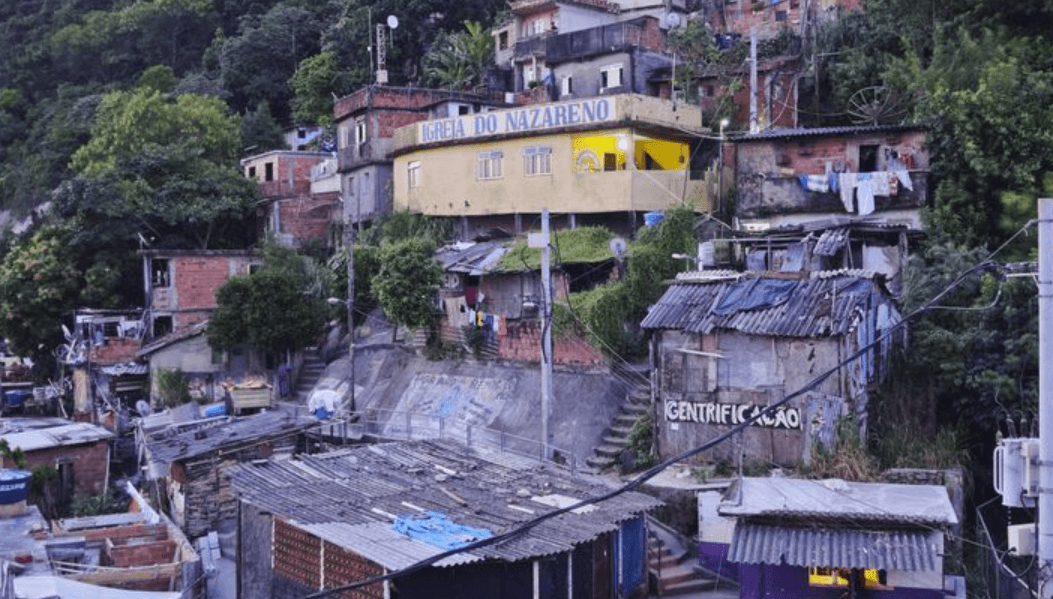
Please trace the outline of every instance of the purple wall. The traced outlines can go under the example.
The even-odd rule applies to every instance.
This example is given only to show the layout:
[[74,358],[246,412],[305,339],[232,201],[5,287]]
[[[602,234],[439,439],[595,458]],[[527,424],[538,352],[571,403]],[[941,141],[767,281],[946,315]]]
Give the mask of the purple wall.
[[729,549],[729,545],[724,543],[704,542],[700,542],[698,547],[699,563],[700,566],[731,580],[737,581],[741,580],[739,564],[728,562],[727,557]]
[[[808,572],[806,568],[783,565],[779,566],[744,564],[739,564],[741,577],[740,599],[836,599],[844,590],[808,586]],[[860,599],[945,599],[945,595],[941,590],[905,588],[901,587],[890,590],[880,590],[866,591],[856,596]]]

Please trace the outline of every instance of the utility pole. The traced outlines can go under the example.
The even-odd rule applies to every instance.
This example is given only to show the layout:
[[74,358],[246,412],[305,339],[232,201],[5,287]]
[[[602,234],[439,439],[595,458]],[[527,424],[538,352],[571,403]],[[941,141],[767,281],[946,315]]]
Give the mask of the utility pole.
[[354,225],[350,222],[350,218],[346,218],[343,236],[343,242],[346,248],[347,260],[347,299],[346,303],[347,311],[349,346],[350,380],[350,396],[347,406],[344,411],[343,435],[346,445],[347,433],[352,415],[356,410],[355,389],[356,385],[355,366],[355,327],[354,323],[355,309],[355,283],[353,250],[354,234]]
[[750,133],[755,134],[759,132],[758,116],[757,97],[758,74],[757,71],[757,35],[754,27],[751,27],[750,32],[750,102]]
[[549,425],[550,410],[552,398],[552,297],[550,263],[551,258],[550,249],[549,212],[547,208],[542,210],[542,230],[540,235],[530,234],[528,240],[528,247],[540,247],[542,251],[541,264],[542,292],[541,310],[542,332],[541,365],[541,442],[544,461],[552,458],[551,451]]
[[1050,365],[1053,358],[1053,290],[1053,212],[1053,198],[1040,198],[1038,226],[1039,231],[1038,284],[1039,322],[1039,479],[1038,500],[1038,583],[1039,599],[1053,599],[1053,511],[1053,396],[1053,372]]

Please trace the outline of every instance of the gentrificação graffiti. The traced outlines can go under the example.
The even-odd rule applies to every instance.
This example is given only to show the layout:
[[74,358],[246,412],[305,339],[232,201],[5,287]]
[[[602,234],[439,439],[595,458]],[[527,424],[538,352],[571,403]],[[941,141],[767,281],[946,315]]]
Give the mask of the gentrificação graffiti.
[[[736,425],[747,421],[761,413],[768,406],[753,404],[741,404],[710,402],[668,401],[665,404],[665,419],[672,422],[693,422],[703,424],[726,425]],[[801,418],[800,409],[793,407],[781,406],[753,421],[752,426],[781,429],[801,430]]]

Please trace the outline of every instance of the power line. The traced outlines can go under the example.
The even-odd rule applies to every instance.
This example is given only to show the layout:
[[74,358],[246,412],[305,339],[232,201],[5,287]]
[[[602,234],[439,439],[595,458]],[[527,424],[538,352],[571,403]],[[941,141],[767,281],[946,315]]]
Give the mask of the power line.
[[[832,367],[816,376],[802,387],[762,410],[753,416],[701,445],[659,463],[646,470],[624,485],[603,495],[584,499],[576,503],[539,516],[501,534],[432,556],[402,569],[307,595],[304,599],[319,599],[341,592],[375,584],[428,567],[448,557],[502,542],[529,530],[543,522],[582,507],[607,500],[638,488],[668,467],[710,449],[744,430],[760,419],[773,416],[778,409],[793,399],[810,391],[843,368],[887,340],[900,328],[913,318],[936,307],[939,301],[971,275],[988,268],[990,259],[1005,247],[1008,241],[986,259],[965,271],[930,300],[910,313],[873,341],[863,346]],[[1009,239],[1010,241],[1035,223],[1030,221]]]

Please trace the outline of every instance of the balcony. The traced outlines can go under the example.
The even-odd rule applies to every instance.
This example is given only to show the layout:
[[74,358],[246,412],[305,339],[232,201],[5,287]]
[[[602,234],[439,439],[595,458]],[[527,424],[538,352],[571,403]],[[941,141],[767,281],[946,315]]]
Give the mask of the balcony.
[[[739,173],[737,184],[739,189],[737,210],[739,218],[759,218],[771,216],[805,213],[846,213],[845,208],[838,193],[830,192],[805,191],[796,176],[758,178]],[[914,190],[907,190],[901,186],[896,195],[883,196],[877,195],[874,203],[875,213],[887,211],[918,210],[925,206],[927,198],[928,170],[913,170],[909,172]]]
[[340,149],[338,155],[339,162],[338,169],[339,172],[345,172],[376,160],[390,160],[388,153],[378,150],[373,143],[366,143],[362,144],[354,144],[350,147]]
[[640,23],[632,22],[619,23],[556,35],[546,39],[546,46],[542,52],[548,64],[552,64],[576,60],[642,45],[644,40],[644,29]]

